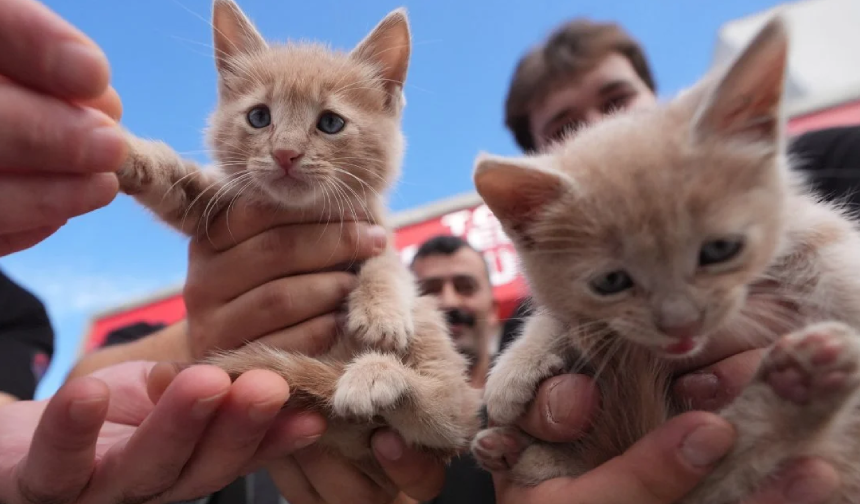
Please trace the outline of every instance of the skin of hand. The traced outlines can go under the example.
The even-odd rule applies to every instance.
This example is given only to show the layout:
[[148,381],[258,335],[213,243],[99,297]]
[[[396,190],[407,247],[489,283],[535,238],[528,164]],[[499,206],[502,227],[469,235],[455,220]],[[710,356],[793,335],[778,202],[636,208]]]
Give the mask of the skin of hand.
[[[602,500],[588,500],[592,504],[623,502],[638,502],[658,504],[676,502],[697,484],[708,471],[683,463],[677,442],[690,426],[688,417],[717,424],[725,422],[705,410],[686,414],[672,420],[647,436],[621,456],[579,478],[561,478],[545,482],[530,490],[515,487],[499,475],[494,475],[499,502],[577,504],[569,495],[585,495],[583,491],[606,497]],[[590,378],[584,375],[568,374],[550,378],[543,382],[533,403],[518,425],[535,437],[553,442],[573,442],[587,432],[600,401],[599,392]],[[678,377],[673,392],[680,397],[690,400],[697,409],[714,411],[729,403],[751,379],[765,353],[765,349],[728,350],[717,354],[718,361]],[[833,467],[822,460],[809,458],[793,461],[758,493],[740,504],[823,504],[839,488],[840,480]],[[720,439],[718,431],[709,431],[710,442]],[[666,464],[654,464],[652,460],[671,460]]]
[[106,58],[97,45],[42,4],[32,0],[4,0],[0,5],[0,256],[29,248],[53,234],[71,218],[105,206],[113,200],[119,189],[115,174],[127,153],[127,146],[116,123],[122,112],[119,97],[109,85],[110,72]]
[[322,434],[325,425],[313,416],[281,409],[290,392],[285,381],[273,373],[261,370],[248,372],[232,383],[225,372],[210,366],[193,366],[180,371],[175,365],[138,361],[116,365],[65,384],[49,401],[21,401],[0,407],[0,501],[10,504],[133,502],[162,503],[196,498],[217,489],[270,460],[283,457]]
[[[626,452],[578,478],[558,478],[546,481],[532,488],[515,487],[501,474],[493,474],[499,504],[528,503],[555,504],[612,504],[624,502],[634,502],[644,504],[671,504],[677,502],[697,484],[731,448],[736,436],[731,425],[713,413],[697,411],[675,417],[640,440]],[[839,479],[832,467],[816,459],[798,460],[755,495],[740,504],[824,503],[839,485]]]
[[[187,319],[141,340],[97,351],[78,362],[70,376],[79,376],[113,363],[137,359],[171,360],[193,362],[215,348],[237,348],[247,341],[258,340],[285,349],[317,355],[327,350],[337,335],[342,316],[338,310],[357,281],[355,275],[346,271],[351,264],[369,258],[385,249],[386,237],[384,230],[362,221],[324,224],[299,213],[275,213],[239,203],[228,212],[214,220],[203,237],[192,240],[189,249],[189,269],[184,291]],[[312,445],[265,466],[286,498],[297,504],[330,502],[387,503],[396,497],[387,494],[355,467]],[[381,429],[370,441],[380,463],[403,492],[398,498],[430,499],[440,491],[444,477],[444,467],[424,454],[408,448],[396,432]],[[304,412],[309,416],[324,424],[322,416]]]

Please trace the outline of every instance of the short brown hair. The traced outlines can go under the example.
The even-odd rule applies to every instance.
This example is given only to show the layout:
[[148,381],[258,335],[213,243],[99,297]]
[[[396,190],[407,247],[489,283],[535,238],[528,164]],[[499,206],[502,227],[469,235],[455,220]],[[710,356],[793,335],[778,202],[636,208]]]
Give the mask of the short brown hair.
[[531,50],[519,60],[509,88],[505,106],[505,124],[513,134],[518,144],[526,153],[535,149],[535,141],[530,131],[528,114],[536,96],[546,95],[562,79],[580,75],[590,70],[607,55],[613,52],[620,53],[629,60],[636,73],[651,90],[656,92],[656,86],[643,49],[625,30],[615,23],[598,23],[582,17],[565,23],[553,31],[544,44]]

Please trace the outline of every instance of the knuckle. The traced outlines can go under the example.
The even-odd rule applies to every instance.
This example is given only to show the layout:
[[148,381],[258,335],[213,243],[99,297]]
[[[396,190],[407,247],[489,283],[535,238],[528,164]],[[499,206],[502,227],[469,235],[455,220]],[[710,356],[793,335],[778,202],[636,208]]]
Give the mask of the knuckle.
[[77,494],[78,490],[60,491],[55,494],[46,492],[43,488],[36,489],[23,479],[18,479],[17,484],[17,490],[24,504],[66,504],[71,503],[74,498],[68,496]]
[[189,274],[183,287],[183,299],[189,316],[199,313],[205,304],[204,299],[207,291],[204,287],[204,282],[200,282],[198,275],[193,274],[193,270],[190,267]]
[[269,313],[282,312],[289,312],[293,310],[295,306],[295,301],[292,293],[288,290],[283,288],[279,282],[273,282],[263,287],[260,293],[259,305],[262,311]]

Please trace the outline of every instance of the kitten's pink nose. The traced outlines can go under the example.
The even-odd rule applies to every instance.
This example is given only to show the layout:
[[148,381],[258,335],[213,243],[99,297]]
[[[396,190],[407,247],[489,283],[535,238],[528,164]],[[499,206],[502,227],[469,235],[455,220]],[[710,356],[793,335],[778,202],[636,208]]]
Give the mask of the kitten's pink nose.
[[303,154],[291,149],[279,149],[272,152],[272,156],[285,173],[289,173],[302,156]]
[[658,324],[659,329],[668,336],[677,339],[686,339],[693,338],[699,335],[702,328],[702,320],[700,319],[695,321],[679,324],[674,324],[670,325],[666,324]]

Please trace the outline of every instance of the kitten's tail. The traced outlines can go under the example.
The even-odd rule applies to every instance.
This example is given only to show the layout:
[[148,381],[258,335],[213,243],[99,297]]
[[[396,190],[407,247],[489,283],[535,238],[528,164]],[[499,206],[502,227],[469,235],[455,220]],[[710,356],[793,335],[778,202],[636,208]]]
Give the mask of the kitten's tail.
[[204,359],[203,363],[216,366],[224,370],[235,380],[240,375],[250,370],[261,369],[272,371],[283,377],[289,384],[291,398],[299,398],[326,409],[330,408],[338,380],[344,371],[345,363],[320,359],[297,353],[289,352],[261,343],[252,342],[236,350],[218,352]]

